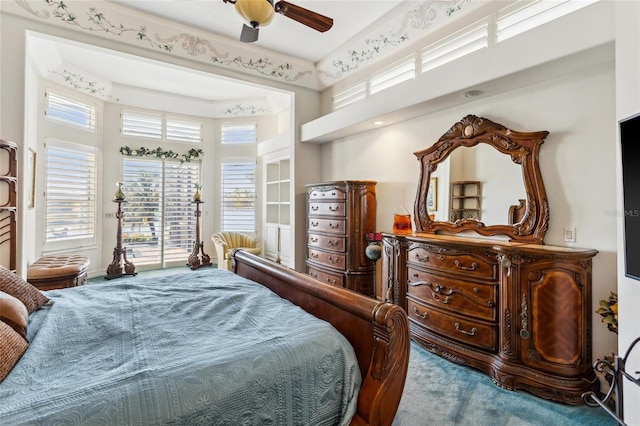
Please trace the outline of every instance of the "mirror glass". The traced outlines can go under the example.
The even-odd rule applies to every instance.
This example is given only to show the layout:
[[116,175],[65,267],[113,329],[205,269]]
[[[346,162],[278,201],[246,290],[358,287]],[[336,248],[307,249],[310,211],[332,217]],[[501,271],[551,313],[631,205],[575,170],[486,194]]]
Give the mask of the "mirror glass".
[[[488,226],[492,225],[509,224],[509,210],[512,205],[518,205],[520,200],[524,200],[526,196],[521,165],[513,162],[510,156],[505,155],[490,145],[484,144],[479,144],[473,147],[461,147],[452,152],[449,159],[449,184],[443,187],[444,191],[443,195],[449,202],[449,208],[447,212],[441,212],[442,216],[447,216],[448,220],[455,221],[456,216],[474,220],[474,209],[479,206],[478,219]],[[476,182],[480,185],[455,185],[453,195],[451,191],[453,182]],[[465,190],[465,195],[469,198],[459,198],[461,189]],[[479,186],[480,194],[479,199],[474,198]],[[440,181],[444,183],[447,179],[441,176]],[[465,208],[459,213],[458,208]]]

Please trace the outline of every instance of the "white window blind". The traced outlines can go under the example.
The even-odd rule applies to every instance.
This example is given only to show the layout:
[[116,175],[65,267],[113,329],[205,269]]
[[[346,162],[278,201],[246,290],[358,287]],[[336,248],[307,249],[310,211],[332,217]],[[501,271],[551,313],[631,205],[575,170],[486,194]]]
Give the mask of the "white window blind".
[[499,12],[496,24],[497,28],[497,41],[499,42],[527,31],[531,29],[577,10],[593,3],[598,0],[538,0],[536,1],[520,1],[505,8]]
[[380,72],[373,75],[370,80],[370,94],[373,94],[408,80],[415,78],[415,74],[416,62],[415,55],[412,55],[402,59],[394,63]]
[[167,117],[166,120],[166,140],[193,143],[198,143],[202,141],[202,123],[197,121],[193,121],[182,119]]
[[488,48],[488,22],[482,21],[458,32],[438,42],[428,46],[422,50],[422,64],[421,71],[425,72],[484,48]]
[[257,142],[257,127],[255,123],[222,123],[221,128],[221,144],[248,144]]
[[367,94],[367,86],[366,82],[360,82],[343,90],[335,94],[332,99],[333,109],[337,110],[346,106],[353,103],[366,98]]
[[121,113],[122,119],[122,136],[149,138],[150,139],[161,140],[163,132],[162,129],[162,116],[158,114],[147,114],[138,112],[124,111]]
[[221,231],[255,232],[255,206],[256,202],[255,181],[255,175],[256,165],[255,160],[251,161],[244,161],[222,162],[221,167]]
[[46,144],[46,243],[83,239],[93,242],[95,237],[96,219],[96,158],[95,149],[78,144],[49,141]]
[[136,265],[166,264],[173,262],[186,262],[195,242],[195,207],[191,202],[195,188],[195,184],[199,182],[200,170],[200,163],[186,163],[182,165],[176,161],[148,159],[126,158],[123,161],[123,189],[127,202],[123,207],[125,214],[123,221],[123,242],[128,250],[128,255]]
[[53,92],[49,91],[45,93],[46,99],[46,106],[45,115],[50,119],[67,124],[79,127],[86,130],[94,131],[96,128],[96,106],[78,101],[67,97],[62,96]]

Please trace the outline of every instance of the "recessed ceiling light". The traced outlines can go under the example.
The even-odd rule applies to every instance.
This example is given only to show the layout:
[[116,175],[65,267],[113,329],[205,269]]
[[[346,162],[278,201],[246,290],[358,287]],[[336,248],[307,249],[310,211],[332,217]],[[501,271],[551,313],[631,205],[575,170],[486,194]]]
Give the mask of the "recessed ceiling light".
[[384,124],[384,121],[378,120],[376,121],[374,121],[373,124],[377,126]]
[[470,90],[463,93],[464,97],[469,98],[479,97],[480,96],[484,94],[484,92],[480,90]]

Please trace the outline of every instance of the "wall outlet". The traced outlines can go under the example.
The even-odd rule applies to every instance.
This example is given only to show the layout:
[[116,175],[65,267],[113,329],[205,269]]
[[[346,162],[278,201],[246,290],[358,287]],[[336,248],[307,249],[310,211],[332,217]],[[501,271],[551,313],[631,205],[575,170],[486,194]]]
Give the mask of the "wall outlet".
[[106,213],[105,216],[105,218],[109,219],[111,218],[115,218],[115,213]]
[[575,243],[576,241],[576,229],[574,228],[564,228],[564,242],[568,242]]

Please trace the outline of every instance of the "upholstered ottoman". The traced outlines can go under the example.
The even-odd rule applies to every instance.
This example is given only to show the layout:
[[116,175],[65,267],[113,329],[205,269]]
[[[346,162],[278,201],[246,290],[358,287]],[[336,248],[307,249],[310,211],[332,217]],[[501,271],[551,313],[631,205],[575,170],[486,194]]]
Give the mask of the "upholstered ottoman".
[[87,271],[90,261],[87,256],[79,255],[53,255],[42,257],[28,267],[27,274],[27,281],[41,290],[59,289],[84,285],[87,278]]

